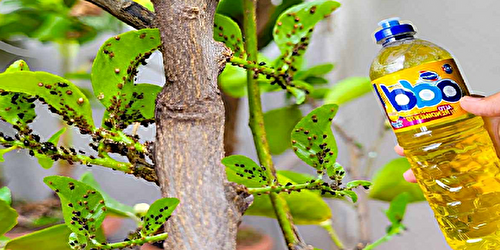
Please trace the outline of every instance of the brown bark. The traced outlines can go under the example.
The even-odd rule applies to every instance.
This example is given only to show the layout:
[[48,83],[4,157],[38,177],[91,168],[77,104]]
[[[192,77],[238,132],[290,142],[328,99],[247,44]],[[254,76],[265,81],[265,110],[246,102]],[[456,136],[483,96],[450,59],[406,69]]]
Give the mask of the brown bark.
[[235,149],[238,142],[236,131],[236,127],[238,119],[238,111],[239,107],[240,99],[228,95],[222,92],[222,98],[224,102],[225,112],[224,138],[224,150],[226,156],[232,155]]
[[157,132],[155,146],[155,162],[163,197],[179,197],[181,204],[166,225],[166,231],[170,236],[165,242],[165,249],[185,250],[189,249],[226,250],[234,250],[236,245],[235,239],[238,224],[242,213],[248,205],[247,196],[240,196],[236,185],[226,185],[225,169],[220,162],[224,154],[223,146],[224,130],[224,108],[217,84],[217,75],[224,66],[226,57],[231,53],[221,44],[213,41],[213,18],[217,4],[217,0],[153,0],[156,14],[156,25],[160,30],[163,45],[162,50],[166,75],[166,83],[156,102],[156,124]]
[[153,22],[155,14],[150,11],[141,5],[133,1],[127,0],[85,0],[94,4],[105,10],[120,20],[129,25],[137,29],[149,28]]

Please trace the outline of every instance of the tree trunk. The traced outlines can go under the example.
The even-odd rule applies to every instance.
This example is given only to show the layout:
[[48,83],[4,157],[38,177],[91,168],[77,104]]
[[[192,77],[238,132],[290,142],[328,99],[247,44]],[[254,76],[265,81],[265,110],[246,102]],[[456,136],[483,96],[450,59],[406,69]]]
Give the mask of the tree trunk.
[[217,82],[218,73],[222,70],[230,53],[222,44],[213,40],[213,19],[217,3],[217,0],[153,0],[156,15],[155,24],[160,29],[164,64],[166,75],[166,83],[156,102],[156,122],[155,163],[163,197],[178,197],[181,202],[174,215],[165,225],[165,229],[169,236],[164,245],[165,249],[186,250],[204,249],[211,250],[234,250],[237,228],[242,212],[247,208],[248,197],[236,195],[234,185],[226,185],[225,169],[220,162],[224,154],[223,144],[224,132],[224,108]]

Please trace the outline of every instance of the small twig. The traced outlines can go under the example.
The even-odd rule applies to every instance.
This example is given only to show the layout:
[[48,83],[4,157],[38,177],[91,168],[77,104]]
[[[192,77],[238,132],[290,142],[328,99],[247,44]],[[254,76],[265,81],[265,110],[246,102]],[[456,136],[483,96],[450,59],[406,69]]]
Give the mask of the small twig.
[[355,152],[358,157],[362,157],[364,155],[363,148],[362,144],[359,142],[353,137],[347,134],[347,133],[341,126],[334,122],[332,122],[333,128],[345,143],[352,146],[355,150]]
[[133,124],[132,135],[136,136],[134,135],[137,135],[138,130],[140,126],[140,123],[138,122],[136,122]]
[[331,219],[329,220],[327,220],[319,224],[320,226],[328,232],[332,240],[338,249],[339,250],[344,250],[345,248],[344,244],[342,242],[338,236],[334,228],[333,227],[333,223]]
[[[45,151],[44,155],[55,160],[64,160],[71,164],[78,162],[85,165],[97,165],[105,167],[124,172],[124,173],[131,174],[149,181],[157,183],[157,177],[153,168],[141,166],[137,166],[131,163],[117,161],[105,154],[98,158],[70,152],[62,149],[62,147],[56,148],[55,146],[54,149]],[[20,140],[15,140],[9,137],[0,136],[0,144],[5,147],[13,147],[27,149],[36,152],[42,148],[42,143],[31,140],[28,137],[20,138]]]
[[372,169],[375,162],[376,157],[374,157],[369,154],[374,153],[378,155],[380,148],[381,144],[382,144],[386,134],[387,130],[385,124],[385,120],[383,119],[378,132],[377,134],[378,136],[376,140],[370,148],[368,152],[367,151],[367,155],[368,161],[367,159],[366,167],[364,172],[364,176],[370,176],[371,174]]
[[[369,228],[370,228],[369,217],[369,211],[366,194],[364,192],[360,192],[358,196],[358,203],[356,207],[358,218],[358,225],[359,235],[361,243],[365,244],[370,241],[370,237],[371,239]],[[360,158],[358,154],[358,148],[354,145],[349,145],[350,159],[350,168],[354,179],[365,179],[365,177],[361,174],[359,162]]]
[[310,182],[299,184],[292,184],[280,186],[270,186],[259,188],[248,188],[248,193],[251,194],[268,194],[272,192],[276,193],[285,192],[299,191],[304,189],[313,190],[323,190],[327,192],[334,192],[339,191],[339,190],[334,189],[329,186],[324,186],[322,181],[318,180],[315,180]]
[[147,9],[141,5],[135,2],[127,0],[85,0],[96,5],[108,12],[120,20],[134,28],[139,29],[150,28],[154,26],[155,14]]
[[[247,80],[248,98],[250,114],[249,123],[253,136],[255,146],[259,158],[260,164],[266,168],[266,174],[269,186],[279,182],[276,177],[275,170],[267,139],[264,123],[260,92],[260,88],[255,79],[255,71],[247,69]],[[303,243],[300,238],[293,223],[293,219],[290,214],[288,206],[285,200],[276,193],[270,193],[270,198],[279,224],[282,230],[288,249],[293,250],[302,248]],[[256,0],[243,0],[244,26],[244,34],[246,38],[245,47],[247,54],[247,59],[252,62],[257,61],[258,52],[257,47],[256,12]]]
[[135,239],[128,241],[113,243],[105,244],[101,244],[95,245],[100,249],[120,249],[131,246],[132,247],[138,245],[142,245],[146,243],[150,243],[158,241],[164,240],[168,237],[168,233],[162,233],[160,234],[146,237],[138,239]]

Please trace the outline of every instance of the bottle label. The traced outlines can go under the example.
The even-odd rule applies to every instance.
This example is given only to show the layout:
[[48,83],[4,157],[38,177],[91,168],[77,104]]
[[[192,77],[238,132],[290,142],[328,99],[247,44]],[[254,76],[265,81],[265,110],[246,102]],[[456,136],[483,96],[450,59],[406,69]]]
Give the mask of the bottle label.
[[459,100],[464,96],[469,94],[468,90],[456,64],[453,59],[447,59],[424,64],[387,75],[372,81],[373,86],[382,104],[391,125],[396,132],[400,132],[421,127],[452,120],[468,113],[460,107]]

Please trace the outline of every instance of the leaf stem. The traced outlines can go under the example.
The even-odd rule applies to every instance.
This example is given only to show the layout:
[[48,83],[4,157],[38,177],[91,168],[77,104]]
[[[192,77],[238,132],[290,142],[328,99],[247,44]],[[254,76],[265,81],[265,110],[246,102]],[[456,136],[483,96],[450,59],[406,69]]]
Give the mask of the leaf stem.
[[245,69],[250,70],[257,71],[265,75],[267,75],[276,78],[283,73],[271,68],[264,65],[261,65],[257,63],[250,61],[248,61],[238,57],[231,57],[229,62],[233,63],[235,65]]
[[[247,69],[247,81],[249,109],[250,110],[249,125],[252,131],[254,142],[257,152],[259,158],[260,164],[266,168],[266,173],[269,186],[277,182],[276,175],[276,171],[274,167],[265,131],[263,113],[261,103],[260,90],[258,84],[254,78],[256,73],[253,70]],[[243,0],[244,20],[245,47],[247,54],[247,59],[252,62],[256,62],[258,59],[256,17],[256,0]],[[270,198],[285,239],[289,249],[293,249],[299,242],[298,238],[294,231],[294,226],[286,202],[276,193],[270,193]]]
[[143,238],[120,242],[107,244],[101,244],[97,246],[101,249],[121,249],[126,247],[138,245],[142,245],[146,243],[150,243],[159,241],[164,240],[168,237],[168,233],[164,233],[160,234]]
[[292,191],[298,191],[303,189],[314,190],[323,190],[327,192],[332,192],[339,191],[341,190],[335,190],[328,186],[323,186],[321,181],[317,180],[313,181],[315,182],[309,182],[300,184],[296,184],[280,186],[268,186],[260,188],[248,188],[248,193],[253,194],[263,194],[272,193],[270,192],[276,193]]
[[[109,168],[116,170],[121,171],[128,174],[133,174],[137,176],[145,179],[149,181],[156,182],[156,176],[153,169],[149,171],[142,166],[136,166],[133,164],[126,162],[121,162],[114,159],[106,155],[106,156],[97,158],[80,154],[73,153],[69,152],[64,152],[62,149],[58,148],[56,150],[48,151],[42,153],[48,157],[53,158],[55,157],[70,162],[78,162],[85,165],[97,165]],[[26,144],[20,140],[14,140],[10,139],[8,140],[2,136],[0,136],[0,144],[5,147],[13,147],[22,148],[36,152],[41,149],[42,143],[37,142],[32,140],[28,140],[28,138],[22,138],[20,139],[30,142]]]
[[330,219],[331,220],[327,220],[321,223],[320,222],[320,226],[328,232],[332,240],[339,250],[344,250],[345,248],[344,244],[342,242],[338,236],[333,226],[332,220]]

